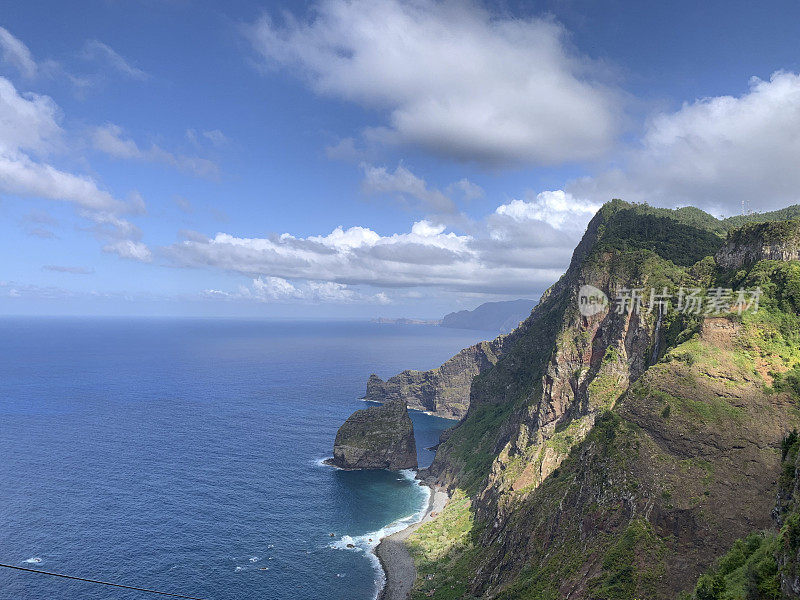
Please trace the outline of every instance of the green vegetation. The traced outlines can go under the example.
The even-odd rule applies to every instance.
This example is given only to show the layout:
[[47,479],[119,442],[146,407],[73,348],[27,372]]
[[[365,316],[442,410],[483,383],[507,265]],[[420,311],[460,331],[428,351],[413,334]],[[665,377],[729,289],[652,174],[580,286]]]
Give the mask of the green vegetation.
[[726,230],[741,227],[750,223],[759,223],[777,221],[782,221],[800,218],[800,205],[793,205],[780,210],[763,213],[755,213],[747,215],[739,215],[727,218],[720,222]]
[[788,597],[781,592],[781,575],[794,575],[797,571],[797,558],[800,547],[800,513],[794,493],[796,482],[796,468],[800,439],[796,429],[783,439],[781,456],[782,466],[779,484],[779,496],[790,500],[778,509],[784,524],[779,531],[756,532],[736,541],[728,552],[717,560],[712,568],[700,577],[693,593],[681,595],[682,600],[781,600]]
[[773,373],[773,387],[776,391],[789,392],[795,400],[800,400],[800,364],[796,364],[792,369],[784,373]]
[[592,406],[602,409],[607,409],[612,407],[614,403],[625,390],[620,380],[620,377],[614,373],[614,368],[620,359],[618,351],[613,346],[609,346],[606,351],[601,364],[600,370],[588,386],[589,399]]
[[712,255],[724,244],[724,228],[716,218],[698,209],[688,208],[674,210],[651,207],[647,205],[631,205],[615,199],[600,209],[606,219],[598,247],[599,252],[614,250],[627,251],[648,250],[677,265],[687,267],[692,265],[707,256]]
[[456,490],[442,513],[434,520],[420,527],[408,541],[408,547],[417,568],[418,580],[411,598],[433,598],[437,600],[451,600],[468,598],[468,586],[472,572],[471,572],[478,549],[475,543],[474,518],[471,511],[471,502],[462,490]]
[[754,533],[743,539],[737,540],[731,550],[719,560],[713,569],[700,577],[693,595],[683,597],[697,600],[779,600],[783,597],[780,592],[780,582],[775,556],[777,548],[777,535],[770,533]]
[[470,416],[457,427],[446,443],[448,448],[452,448],[450,459],[457,462],[461,468],[460,486],[470,493],[475,493],[484,479],[496,455],[493,451],[496,433],[502,422],[506,420],[513,409],[513,405],[479,405],[471,412]]
[[800,233],[800,219],[783,220],[756,222],[748,224],[730,231],[728,235],[728,241],[737,244],[764,243],[768,244],[797,238]]
[[[434,471],[459,489],[442,517],[420,529],[410,541],[420,575],[413,597],[515,600],[674,598],[686,585],[685,565],[709,565],[707,550],[745,534],[735,526],[758,517],[736,492],[763,488],[779,477],[774,441],[781,427],[800,424],[800,410],[768,394],[793,394],[800,401],[800,262],[764,261],[730,272],[719,268],[712,255],[729,240],[794,235],[800,225],[764,222],[800,215],[800,206],[773,213],[721,220],[692,207],[674,211],[616,201],[606,204],[593,220],[569,271],[545,296],[496,363],[473,380],[470,412],[440,449]],[[631,344],[640,329],[622,329],[621,320],[604,320],[602,339],[594,321],[581,319],[573,300],[576,287],[596,280],[611,290],[623,287],[725,287],[763,290],[758,312],[705,321],[703,315],[665,315],[658,355]],[[800,516],[791,500],[780,532],[755,533],[741,539],[701,577],[689,598],[700,600],[780,598],[779,555],[796,557],[800,542]],[[788,491],[794,485],[798,435],[784,443],[781,488]],[[644,374],[628,389],[631,346],[646,353]],[[543,461],[555,469],[541,481]],[[653,316],[644,314],[645,328],[651,333]],[[749,224],[743,231],[727,234],[731,227]],[[551,404],[541,402],[552,387]]]
[[637,593],[647,593],[648,597],[653,597],[661,571],[660,560],[665,550],[664,542],[654,532],[651,524],[643,519],[633,519],[603,556],[602,563],[604,574],[592,584],[591,597],[600,600],[627,600],[637,597]]

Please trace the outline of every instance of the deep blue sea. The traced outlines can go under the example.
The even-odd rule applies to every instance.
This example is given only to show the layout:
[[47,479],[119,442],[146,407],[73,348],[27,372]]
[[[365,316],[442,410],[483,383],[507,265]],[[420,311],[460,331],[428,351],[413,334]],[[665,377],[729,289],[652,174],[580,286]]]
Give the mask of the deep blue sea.
[[[318,464],[331,454],[336,429],[351,412],[362,407],[367,376],[374,371],[385,378],[405,368],[430,369],[489,333],[424,326],[381,325],[368,323],[215,320],[0,318],[0,562],[216,600],[266,599],[273,600],[370,600],[375,596],[377,571],[367,549],[388,526],[399,527],[422,510],[428,492],[402,473],[341,471]],[[0,568],[0,600],[37,599],[133,600],[157,596]],[[433,454],[426,450],[452,422],[413,412],[421,466],[429,463]]]

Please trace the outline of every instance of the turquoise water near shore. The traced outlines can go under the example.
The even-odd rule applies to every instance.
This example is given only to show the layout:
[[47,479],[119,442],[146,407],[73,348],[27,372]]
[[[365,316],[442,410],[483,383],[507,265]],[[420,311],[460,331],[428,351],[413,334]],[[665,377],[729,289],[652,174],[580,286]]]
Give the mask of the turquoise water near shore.
[[[230,320],[0,319],[0,561],[216,600],[248,598],[369,600],[375,596],[377,571],[367,549],[389,525],[399,528],[422,510],[428,492],[401,472],[344,472],[319,464],[330,453],[336,429],[352,411],[361,408],[366,378],[373,371],[385,377],[403,369],[435,367],[458,350],[491,334],[434,327],[343,323],[239,321]],[[146,595],[38,575],[0,571],[0,600],[27,598],[130,600]],[[414,412],[420,464],[429,464],[439,432],[453,422]]]

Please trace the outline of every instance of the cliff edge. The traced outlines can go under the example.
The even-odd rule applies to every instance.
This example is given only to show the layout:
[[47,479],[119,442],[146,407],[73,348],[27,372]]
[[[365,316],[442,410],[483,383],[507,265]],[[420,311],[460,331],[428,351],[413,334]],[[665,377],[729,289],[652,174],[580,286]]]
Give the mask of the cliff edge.
[[[797,466],[793,460],[782,460],[781,440],[800,423],[800,261],[797,254],[796,223],[781,219],[797,208],[721,221],[695,208],[668,210],[614,201],[605,205],[591,222],[565,275],[547,291],[529,318],[505,340],[499,360],[472,379],[467,415],[447,433],[426,475],[450,491],[453,499],[435,522],[411,535],[408,543],[419,575],[411,598],[547,599],[674,600],[680,593],[691,594],[696,583],[743,535],[770,528],[778,481]],[[798,588],[800,521],[785,517],[781,541],[764,547],[748,565],[771,567],[750,595],[708,595],[699,584],[696,598],[780,598]],[[716,291],[730,296],[715,309],[713,303],[692,311],[682,304],[682,292],[692,289],[704,291],[707,303]],[[581,295],[588,285],[610,301],[598,311],[581,311]],[[761,298],[758,310],[736,310],[737,289]],[[619,300],[636,289],[646,295],[638,309],[620,310]],[[743,566],[729,581],[740,590],[748,567]],[[666,289],[667,306],[646,303]],[[714,590],[727,574],[713,573]]]
[[501,353],[506,338],[501,336],[490,342],[480,342],[461,351],[439,367],[428,371],[407,370],[385,381],[373,373],[368,379],[365,399],[370,401],[385,402],[396,400],[403,400],[409,408],[425,411],[447,418],[460,419],[467,413],[472,381],[475,376],[496,363]]

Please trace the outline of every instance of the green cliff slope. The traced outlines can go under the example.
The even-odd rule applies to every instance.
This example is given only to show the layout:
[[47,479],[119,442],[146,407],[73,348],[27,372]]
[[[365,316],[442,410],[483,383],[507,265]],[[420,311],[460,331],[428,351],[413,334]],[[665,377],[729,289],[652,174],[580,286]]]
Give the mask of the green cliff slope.
[[[420,572],[415,592],[419,598],[672,598],[693,588],[699,577],[740,538],[772,526],[771,515],[781,475],[781,439],[800,423],[797,401],[800,383],[800,266],[795,257],[799,222],[769,222],[793,214],[794,209],[740,219],[769,224],[727,233],[731,224],[691,208],[669,211],[615,201],[604,206],[590,224],[566,274],[546,293],[529,319],[506,341],[500,360],[473,380],[468,413],[441,445],[429,474],[452,491],[455,499],[438,520],[421,528],[409,542]],[[698,315],[656,310],[617,315],[614,309],[586,317],[578,311],[578,290],[589,283],[612,297],[626,288],[762,288],[760,311]]]

